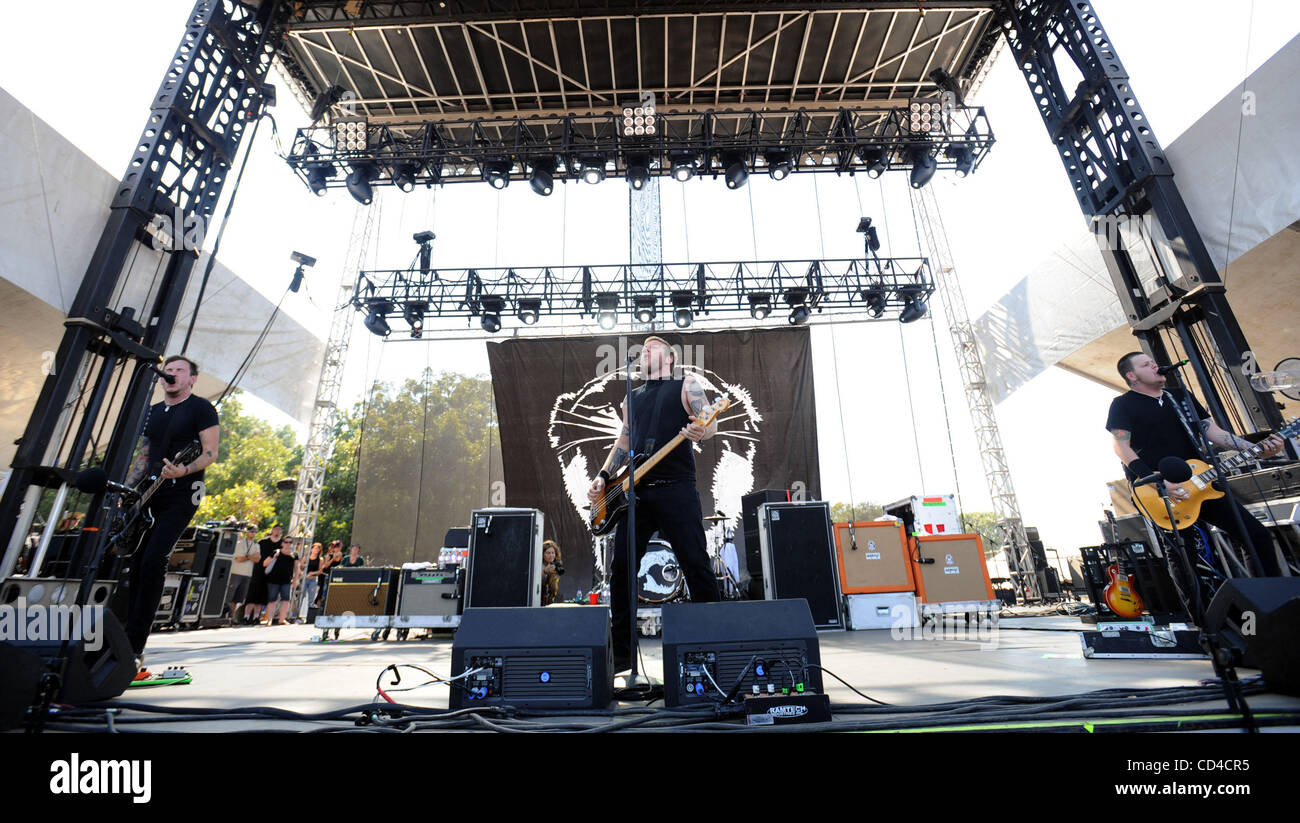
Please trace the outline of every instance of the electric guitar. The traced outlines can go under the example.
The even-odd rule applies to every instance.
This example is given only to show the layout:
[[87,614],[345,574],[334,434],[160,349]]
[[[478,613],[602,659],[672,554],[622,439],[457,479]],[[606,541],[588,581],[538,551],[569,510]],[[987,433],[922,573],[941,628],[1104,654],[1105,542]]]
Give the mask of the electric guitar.
[[[1180,486],[1190,494],[1189,498],[1181,501],[1170,498],[1177,530],[1187,528],[1198,519],[1201,506],[1204,501],[1223,497],[1225,493],[1211,485],[1220,478],[1218,472],[1202,460],[1192,459],[1187,461],[1194,475],[1185,483],[1169,485]],[[1148,517],[1162,528],[1168,530],[1173,528],[1161,497],[1154,483],[1135,488],[1133,495],[1134,502]],[[1262,442],[1240,452],[1236,457],[1222,461],[1222,466],[1225,471],[1244,465],[1258,458],[1264,450]],[[1290,420],[1278,433],[1285,441],[1300,433],[1300,417]]]
[[1141,616],[1144,606],[1140,596],[1129,581],[1128,570],[1124,561],[1111,564],[1107,569],[1107,575],[1110,581],[1104,590],[1103,599],[1112,612],[1122,618],[1136,618]]
[[[631,465],[624,467],[608,481],[601,497],[592,503],[589,515],[589,526],[595,535],[605,535],[614,529],[628,509],[627,492],[642,479],[644,475],[686,439],[680,431],[674,438],[649,457],[638,461],[633,473]],[[730,407],[730,399],[724,392],[710,405],[703,408],[693,421],[701,427],[708,427],[719,414]]]
[[[154,525],[154,518],[146,507],[150,499],[168,479],[164,477],[160,473],[134,503],[120,514],[110,536],[110,543],[120,546],[138,542],[137,538]],[[178,452],[171,462],[177,465],[189,464],[201,455],[202,447],[198,441],[193,441]],[[121,556],[132,554],[135,547],[129,552],[123,552],[119,549],[117,553]]]

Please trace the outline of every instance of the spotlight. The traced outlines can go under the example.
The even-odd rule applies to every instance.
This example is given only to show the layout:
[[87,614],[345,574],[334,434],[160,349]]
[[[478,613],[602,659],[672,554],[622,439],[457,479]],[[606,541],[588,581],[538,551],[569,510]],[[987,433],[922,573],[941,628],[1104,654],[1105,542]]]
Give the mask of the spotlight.
[[606,176],[605,166],[606,162],[605,156],[601,154],[580,155],[579,160],[582,169],[581,174],[583,180],[590,184],[597,184],[603,181]]
[[685,182],[691,179],[695,175],[696,161],[695,155],[688,152],[675,152],[670,155],[671,159],[671,173],[674,179],[680,182]]
[[426,302],[422,301],[410,301],[404,305],[404,318],[410,327],[412,339],[420,339],[422,335],[423,321],[425,313],[428,307]]
[[882,316],[885,310],[887,297],[886,293],[882,288],[873,286],[860,292],[860,295],[867,305],[870,316],[874,318],[878,318]]
[[865,235],[864,242],[867,248],[871,251],[879,251],[881,246],[878,235],[877,229],[872,225],[872,221],[870,217],[862,217],[856,231]]
[[517,300],[517,316],[520,321],[526,325],[533,325],[537,323],[540,315],[541,300],[534,298],[526,298]]
[[353,198],[363,205],[369,205],[373,198],[371,183],[376,178],[376,172],[373,166],[364,163],[355,165],[346,182],[346,187]]
[[861,155],[863,162],[867,164],[867,173],[870,178],[875,179],[879,178],[884,171],[888,169],[889,163],[889,155],[883,148],[877,147],[872,147],[861,150]]
[[637,190],[643,189],[650,179],[649,164],[649,158],[645,155],[633,155],[628,158],[626,174],[628,182],[632,189]]
[[507,187],[510,181],[510,175],[513,164],[509,159],[496,159],[485,162],[482,169],[482,178],[494,188],[499,190]]
[[745,185],[748,175],[748,171],[743,158],[737,154],[723,155],[724,177],[727,187],[734,190]]
[[415,186],[416,176],[419,170],[419,166],[414,163],[399,163],[393,167],[392,176],[393,183],[405,192],[411,192]]
[[674,310],[674,323],[679,328],[687,328],[693,323],[693,312],[690,307],[697,297],[694,291],[680,290],[672,292],[671,299]]
[[614,292],[601,292],[595,296],[598,312],[597,319],[601,329],[612,330],[617,322],[617,309],[619,301],[619,295]]
[[973,169],[974,163],[974,157],[972,152],[969,147],[963,146],[950,146],[945,153],[947,157],[955,161],[955,172],[957,177],[962,178],[966,177]]
[[315,166],[308,169],[306,173],[308,183],[312,192],[318,196],[325,196],[327,188],[327,180],[335,176],[335,171],[332,165]]
[[771,295],[767,292],[756,292],[748,294],[748,300],[750,304],[750,312],[752,317],[757,320],[764,320],[770,313],[772,308],[771,301]]
[[391,330],[384,316],[388,312],[393,309],[392,304],[386,301],[375,301],[368,304],[369,310],[364,321],[366,328],[374,334],[385,338],[390,334]]
[[924,317],[927,312],[927,304],[918,291],[911,290],[903,293],[904,306],[899,315],[899,322],[904,323],[911,323]]
[[792,325],[800,325],[806,323],[810,316],[811,312],[807,304],[808,288],[793,288],[787,290],[784,295],[785,302],[792,307],[787,321]]
[[922,144],[911,147],[908,152],[908,157],[913,167],[910,176],[911,186],[916,189],[924,187],[933,176],[937,168],[937,163],[930,151],[928,145]]
[[654,319],[656,312],[655,308],[657,300],[654,295],[638,295],[633,298],[634,304],[634,314],[638,322],[644,324],[649,324]]
[[556,165],[554,158],[538,158],[532,161],[532,170],[530,178],[530,186],[535,193],[542,196],[549,196],[553,190],[553,182]]
[[793,169],[792,163],[789,154],[784,151],[773,151],[765,154],[765,162],[767,163],[769,176],[774,180],[780,181],[789,176]]
[[489,333],[497,333],[501,327],[501,313],[505,305],[504,299],[495,295],[488,295],[480,298],[480,302],[482,313],[480,319],[481,328]]

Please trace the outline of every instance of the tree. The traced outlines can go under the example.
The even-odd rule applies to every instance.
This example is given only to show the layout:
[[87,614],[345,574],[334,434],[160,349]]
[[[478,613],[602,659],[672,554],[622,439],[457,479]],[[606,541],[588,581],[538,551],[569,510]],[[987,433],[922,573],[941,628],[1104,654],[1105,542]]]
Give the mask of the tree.
[[982,538],[985,558],[996,556],[1002,549],[1002,539],[997,524],[997,515],[992,512],[967,512],[962,515],[962,528],[965,533],[978,533]]
[[837,502],[831,505],[831,514],[832,522],[838,523],[847,522],[861,522],[875,520],[883,515],[883,509],[880,504],[869,502],[860,502],[854,505]]
[[287,525],[292,500],[277,491],[276,483],[286,477],[296,476],[302,453],[291,428],[287,426],[275,429],[266,421],[244,414],[237,393],[224,400],[218,412],[221,435],[218,461],[205,470],[205,496],[191,523],[201,524],[209,520],[222,520],[231,515],[243,520],[255,520],[265,526],[271,519]]

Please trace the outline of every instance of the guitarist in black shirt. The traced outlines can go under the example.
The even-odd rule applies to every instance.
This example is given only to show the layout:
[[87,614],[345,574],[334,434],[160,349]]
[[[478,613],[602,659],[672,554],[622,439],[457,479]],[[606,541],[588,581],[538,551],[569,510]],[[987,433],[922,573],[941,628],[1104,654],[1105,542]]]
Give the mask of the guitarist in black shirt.
[[[164,383],[164,400],[150,407],[145,423],[141,449],[127,477],[128,485],[138,485],[143,479],[160,477],[166,480],[146,505],[154,522],[142,537],[139,546],[130,562],[128,614],[125,629],[138,660],[142,659],[144,649],[162,593],[169,555],[182,532],[193,516],[205,493],[204,469],[217,460],[219,441],[218,413],[209,401],[192,393],[198,374],[197,363],[183,356],[175,355],[164,361],[163,371],[171,380]],[[187,464],[175,464],[169,459],[194,440],[200,443],[200,456]]]
[[[703,386],[691,375],[679,380],[672,377],[675,356],[668,342],[654,335],[644,341],[641,356],[642,385],[632,392],[635,432],[628,430],[626,408],[623,412],[623,429],[587,494],[593,503],[601,496],[610,477],[627,462],[631,444],[635,438],[637,455],[648,455],[680,433],[692,444],[682,443],[650,470],[636,487],[636,557],[640,560],[654,531],[658,531],[668,540],[685,574],[692,602],[712,602],[721,599],[707,552],[700,501],[696,488],[694,445],[715,435],[717,422],[702,428],[693,420],[707,404]],[[631,667],[629,612],[629,598],[636,595],[627,591],[627,521],[618,523],[611,579],[612,639],[615,674]]]

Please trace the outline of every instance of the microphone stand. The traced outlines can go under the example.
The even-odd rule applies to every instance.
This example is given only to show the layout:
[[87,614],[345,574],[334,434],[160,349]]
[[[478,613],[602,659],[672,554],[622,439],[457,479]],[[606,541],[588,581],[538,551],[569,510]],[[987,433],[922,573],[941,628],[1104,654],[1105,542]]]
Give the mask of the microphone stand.
[[629,352],[626,364],[626,395],[625,406],[629,436],[628,461],[628,488],[626,494],[628,509],[626,519],[626,576],[625,584],[628,595],[628,628],[630,635],[631,668],[629,674],[623,677],[621,689],[642,689],[651,687],[650,679],[639,672],[639,648],[637,618],[637,590],[638,566],[636,562],[636,502],[635,479],[636,462],[634,417],[632,397],[632,382],[633,360]]

